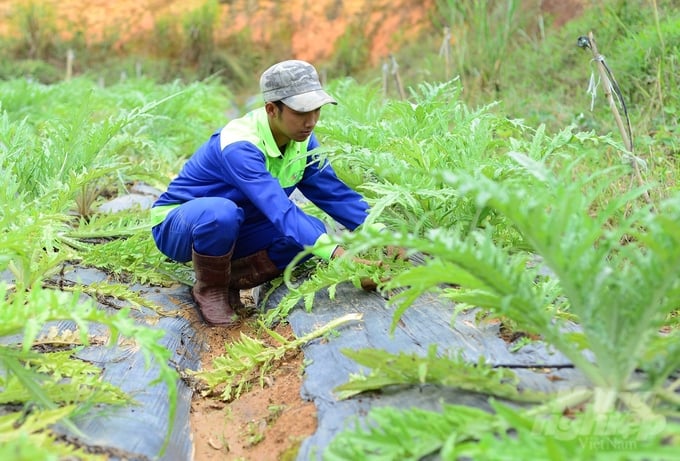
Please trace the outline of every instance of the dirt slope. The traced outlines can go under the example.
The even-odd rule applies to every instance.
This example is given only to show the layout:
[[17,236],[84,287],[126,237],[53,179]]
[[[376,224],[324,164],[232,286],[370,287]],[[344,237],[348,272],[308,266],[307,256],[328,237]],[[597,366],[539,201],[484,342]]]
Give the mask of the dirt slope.
[[[376,57],[382,56],[397,48],[400,42],[407,39],[427,21],[426,12],[433,0],[299,0],[283,2],[272,0],[236,0],[221,2],[216,38],[220,40],[247,28],[255,40],[264,43],[274,40],[289,40],[293,57],[313,61],[329,55],[349,24],[361,24],[372,41],[372,55]],[[81,30],[88,42],[96,42],[114,33],[119,37],[117,45],[118,49],[124,48],[126,43],[137,40],[141,37],[150,37],[156,21],[165,17],[181,15],[199,8],[206,0],[118,0],[114,2],[106,0],[45,0],[39,3],[56,11],[55,20],[63,34],[67,36]],[[13,19],[19,17],[14,6],[19,5],[26,9],[26,2],[15,0],[0,0],[0,17],[7,19],[0,22],[0,34],[12,33]],[[278,31],[278,35],[273,36],[271,31]]]
[[[349,26],[358,27],[369,40],[374,64],[391,52],[396,52],[402,44],[412,39],[421,28],[431,26],[427,15],[435,0],[292,0],[284,2],[277,0],[221,0],[219,4],[220,16],[217,24],[216,39],[222,40],[247,28],[254,40],[264,44],[284,40],[289,40],[292,57],[313,62],[330,56]],[[63,34],[68,36],[81,31],[86,40],[93,43],[112,36],[117,37],[117,49],[124,52],[129,43],[151,38],[155,23],[163,18],[177,17],[198,9],[206,0],[80,0],[43,0],[38,3],[42,11],[54,10],[55,21]],[[584,0],[536,0],[545,14],[550,15],[557,26],[582,13]],[[25,10],[30,3],[23,0],[0,0],[0,34],[16,33],[17,5]]]

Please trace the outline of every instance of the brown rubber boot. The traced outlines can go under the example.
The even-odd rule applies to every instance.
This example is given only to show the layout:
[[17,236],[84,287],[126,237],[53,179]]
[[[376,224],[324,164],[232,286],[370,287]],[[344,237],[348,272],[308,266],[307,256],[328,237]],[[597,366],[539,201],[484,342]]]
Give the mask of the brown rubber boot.
[[253,254],[232,261],[231,270],[231,274],[230,295],[232,299],[238,297],[240,301],[239,289],[248,289],[256,287],[279,276],[283,271],[274,264],[269,257],[266,250],[261,250]]
[[[231,284],[229,287],[229,297],[232,301],[232,307],[240,314],[245,316],[253,313],[254,308],[247,309],[241,301],[241,290],[245,290],[249,288],[253,288],[274,279],[284,272],[275,265],[269,257],[266,250],[261,250],[243,258],[236,259],[231,262]],[[236,304],[236,299],[238,299],[238,304]]]
[[192,251],[192,261],[196,277],[196,281],[191,291],[192,295],[205,322],[215,326],[230,326],[236,323],[238,317],[230,304],[229,287],[231,275],[231,263],[232,251],[223,256],[208,256]]

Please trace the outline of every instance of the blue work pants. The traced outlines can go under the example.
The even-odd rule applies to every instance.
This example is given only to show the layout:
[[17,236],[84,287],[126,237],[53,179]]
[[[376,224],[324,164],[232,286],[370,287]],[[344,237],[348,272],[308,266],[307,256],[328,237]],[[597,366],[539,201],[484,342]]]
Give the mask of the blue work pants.
[[[221,256],[227,254],[233,247],[234,251],[232,259],[238,259],[266,249],[270,259],[280,269],[284,269],[303,248],[297,242],[281,233],[262,215],[247,220],[242,209],[229,199],[215,197],[205,197],[191,200],[171,210],[163,221],[152,228],[152,233],[158,249],[165,255],[173,260],[184,263],[192,260],[192,248],[199,254],[211,256]],[[318,222],[322,230],[324,224]]]

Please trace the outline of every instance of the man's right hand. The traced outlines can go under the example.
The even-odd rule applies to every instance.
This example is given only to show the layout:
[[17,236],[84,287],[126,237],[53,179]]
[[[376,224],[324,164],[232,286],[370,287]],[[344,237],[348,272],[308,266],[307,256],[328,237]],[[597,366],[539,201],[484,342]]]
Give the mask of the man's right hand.
[[[406,250],[400,247],[388,246],[386,249],[386,253],[388,257],[395,261],[398,260],[408,260]],[[376,291],[379,284],[369,277],[362,277],[360,281],[361,288],[366,291]],[[363,258],[353,257],[352,260],[357,263],[367,265],[382,267],[386,267],[386,265],[383,261],[377,260],[371,260]],[[345,251],[341,246],[337,246],[331,257],[333,258],[342,257],[345,253]],[[387,282],[390,278],[386,277],[381,279],[381,283]]]

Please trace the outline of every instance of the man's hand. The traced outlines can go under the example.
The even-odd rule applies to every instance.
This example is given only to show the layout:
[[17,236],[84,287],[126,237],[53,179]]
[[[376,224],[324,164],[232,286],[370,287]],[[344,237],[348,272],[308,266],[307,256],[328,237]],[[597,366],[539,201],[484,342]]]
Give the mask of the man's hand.
[[[408,259],[406,250],[403,248],[392,246],[388,246],[385,250],[387,257],[394,261],[407,261]],[[363,258],[353,257],[352,260],[357,263],[366,265],[389,268],[389,266],[384,261],[378,260],[371,260]],[[366,291],[376,291],[379,284],[369,277],[361,277],[360,282],[361,288]],[[345,253],[345,251],[341,246],[337,246],[331,257],[333,258],[342,257]],[[389,277],[384,277],[379,281],[382,283],[389,281]]]
[[[404,261],[408,260],[407,253],[405,249],[400,247],[390,246],[386,246],[385,252],[388,258],[394,261],[399,260]],[[364,258],[353,257],[352,259],[353,261],[361,264],[377,266],[380,267],[384,265],[384,262],[382,261],[369,260]],[[345,250],[341,247],[337,246],[331,257],[332,259],[343,256],[345,254]]]
[[360,283],[361,287],[364,291],[376,291],[377,289],[377,283],[372,279],[368,277],[364,277],[360,279]]
[[400,247],[390,246],[392,245],[386,247],[386,255],[394,261],[399,260],[404,261],[408,260],[407,253],[406,249]]

